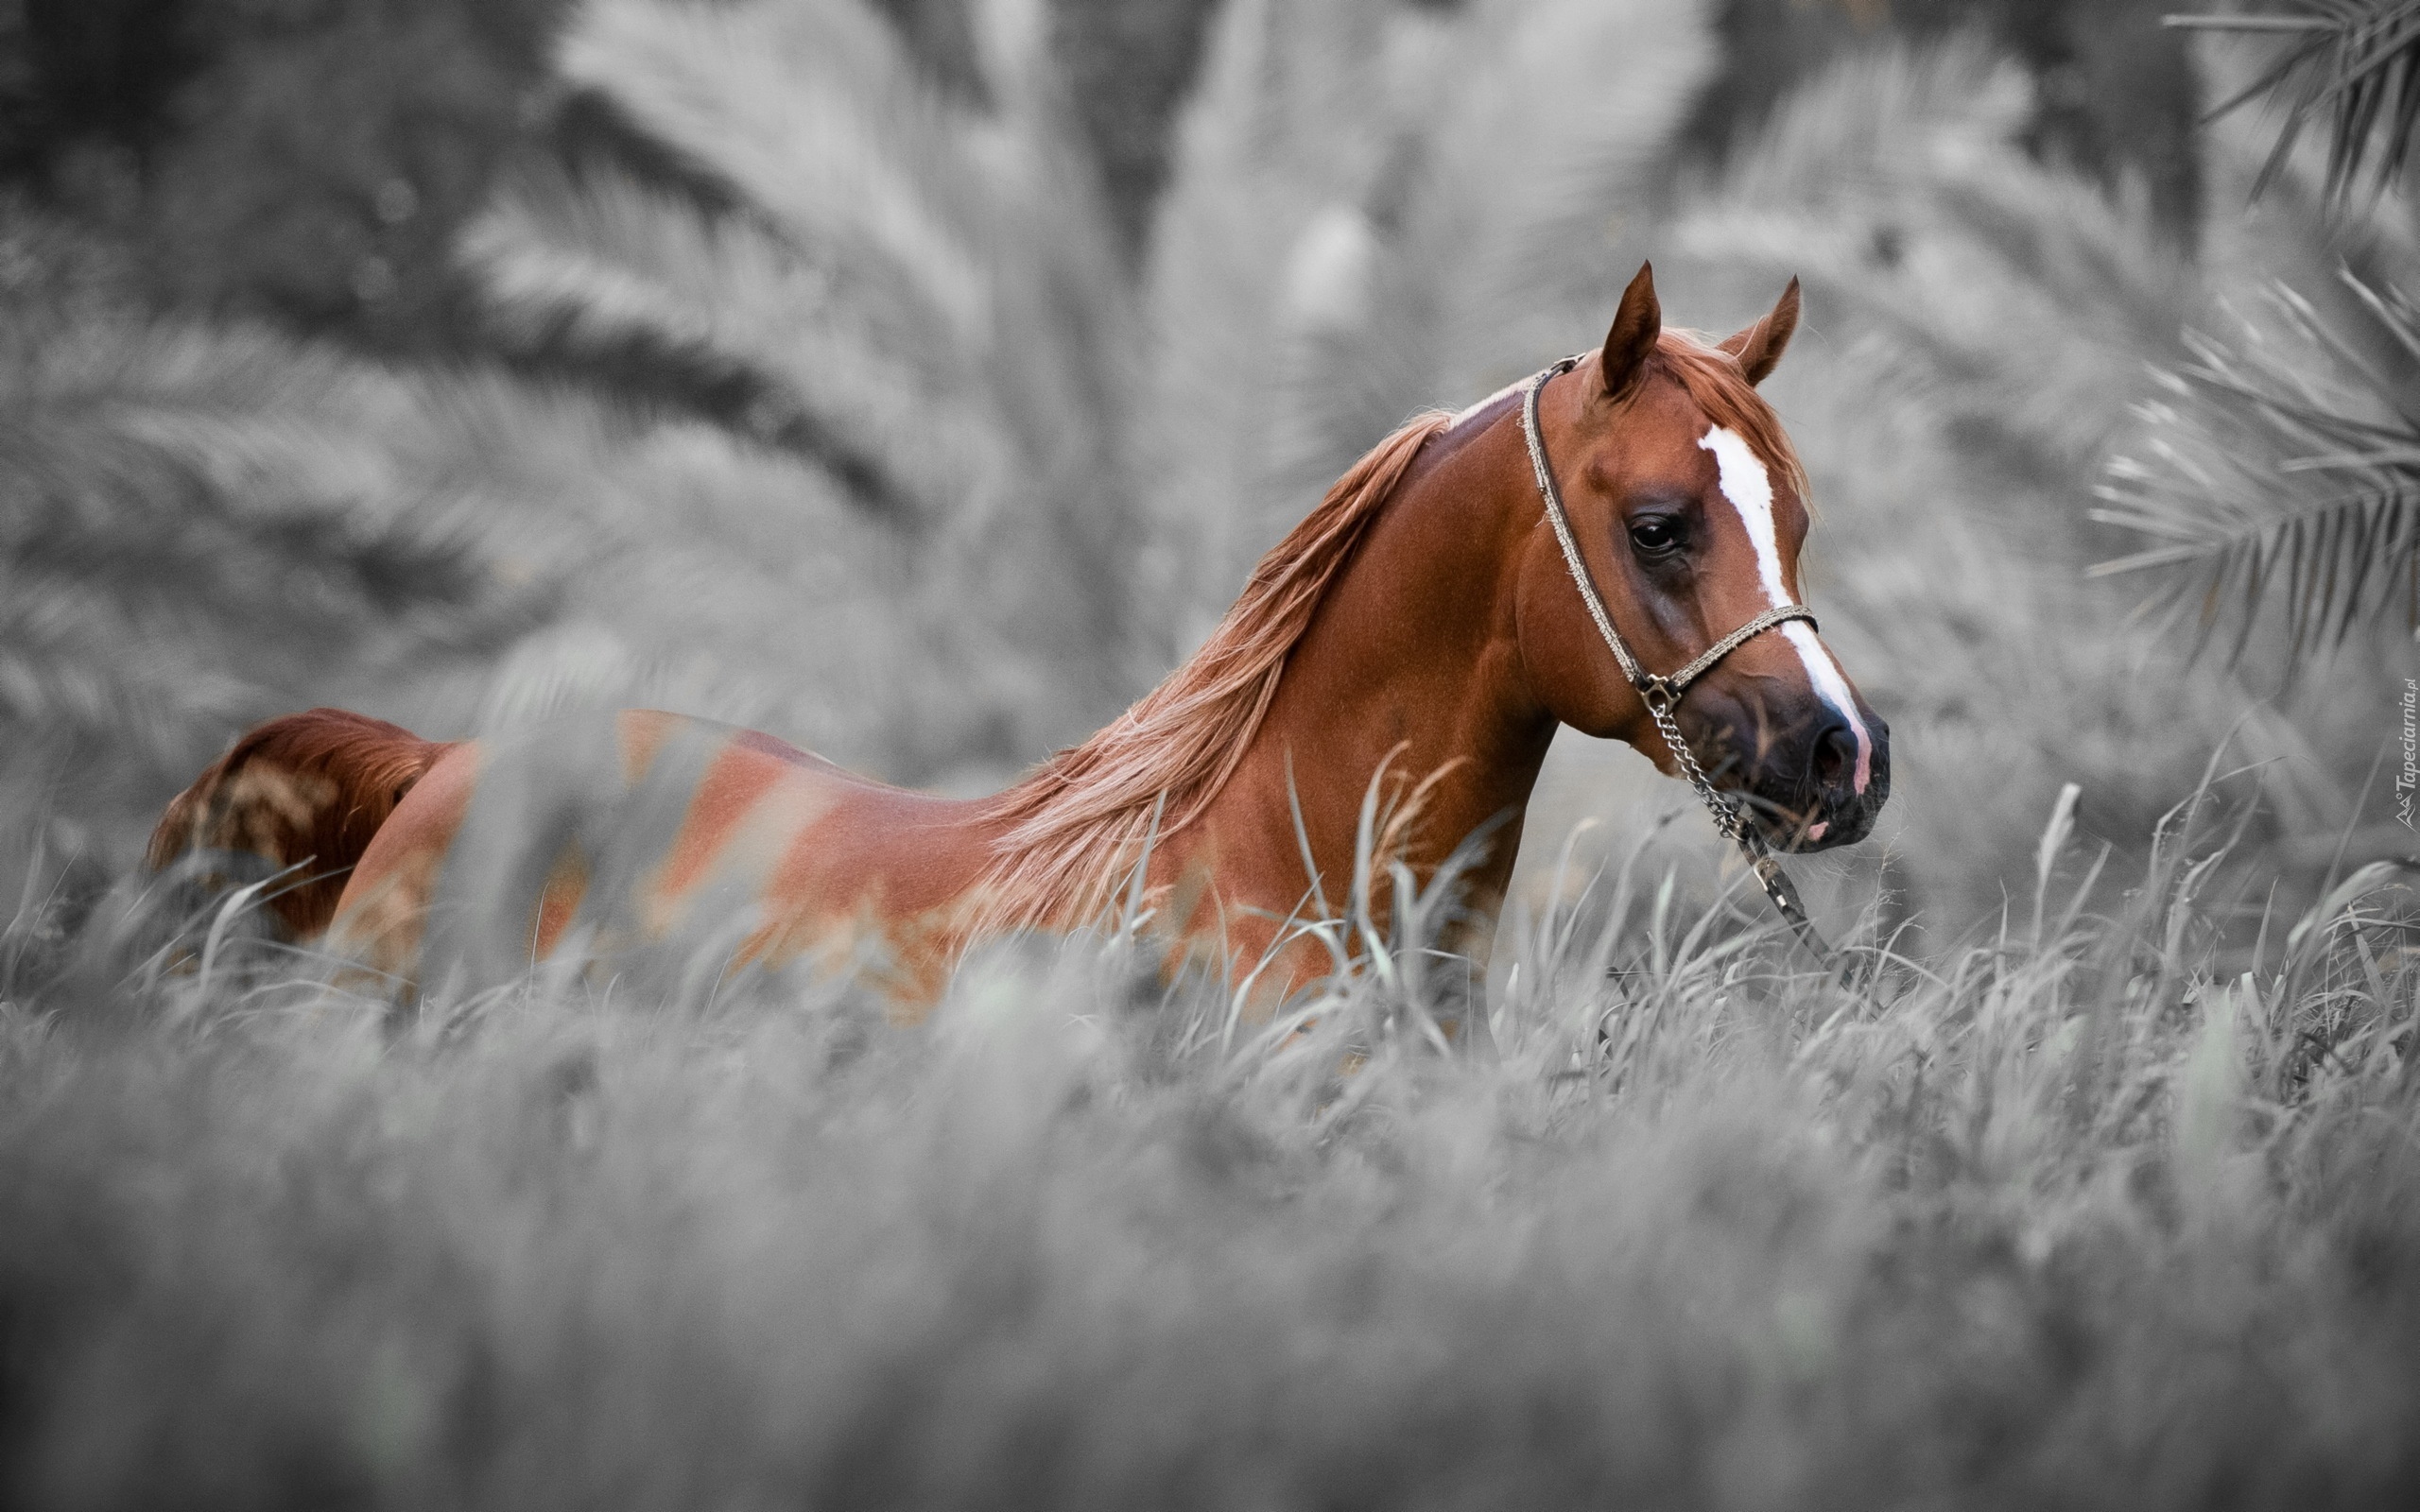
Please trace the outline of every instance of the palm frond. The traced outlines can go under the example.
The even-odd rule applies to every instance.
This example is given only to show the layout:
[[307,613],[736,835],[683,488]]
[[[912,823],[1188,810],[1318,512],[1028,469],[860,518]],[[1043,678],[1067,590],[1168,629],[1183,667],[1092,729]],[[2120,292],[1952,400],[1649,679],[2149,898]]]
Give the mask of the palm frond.
[[1364,273],[1348,246],[1323,287],[1306,292],[1290,273],[1308,230],[1323,217],[1351,231],[1365,226],[1357,205],[1382,150],[1379,60],[1386,50],[1390,9],[1376,0],[1344,0],[1319,8],[1232,0],[1214,21],[1201,76],[1177,123],[1170,183],[1157,209],[1144,291],[1144,396],[1134,450],[1158,485],[1138,502],[1159,544],[1141,564],[1156,594],[1175,608],[1153,652],[1163,660],[1187,649],[1216,621],[1255,558],[1303,509],[1304,499],[1279,472],[1270,438],[1288,425],[1300,387],[1297,363],[1302,329],[1325,318],[1305,304],[1351,304]]
[[985,330],[991,269],[971,241],[985,197],[972,187],[963,147],[971,114],[923,80],[896,33],[864,4],[742,4],[702,7],[654,0],[591,0],[564,37],[560,64],[565,81],[605,94],[635,125],[730,184],[747,204],[803,246],[849,266],[873,286],[851,294],[860,300],[887,292],[907,301],[901,311],[941,323],[926,338],[977,340]]
[[834,298],[834,277],[783,238],[749,219],[715,218],[698,207],[608,175],[583,183],[535,170],[526,172],[465,234],[459,252],[482,282],[501,334],[527,348],[568,348],[593,360],[626,352],[636,365],[686,366],[706,385],[739,378],[752,393],[743,422],[753,438],[804,452],[856,483],[858,500],[907,528],[942,521],[996,491],[1011,469],[994,421],[936,378],[919,350],[890,333],[856,301]]
[[1420,314],[1377,343],[1343,344],[1322,378],[1349,393],[1360,407],[1341,410],[1339,440],[1353,446],[1414,405],[1476,397],[1539,367],[1570,347],[1574,331],[1601,330],[1625,281],[1650,248],[1647,232],[1689,108],[1719,61],[1709,6],[1621,0],[1497,0],[1471,6],[1431,47],[1406,53],[1392,70],[1396,110],[1406,128],[1399,153],[1412,167],[1375,217],[1395,227],[1381,242],[1372,301],[1381,312]]
[[79,583],[95,596],[125,604],[164,628],[181,615],[261,640],[253,654],[230,657],[255,677],[306,646],[351,644],[421,607],[442,606],[468,624],[482,620],[493,588],[463,526],[474,508],[460,484],[417,470],[406,457],[424,425],[413,383],[255,332],[196,330],[119,318],[79,320],[35,345],[0,385],[0,493],[8,499],[0,548],[20,570]]
[[540,617],[549,586],[542,573],[501,573],[511,499],[455,444],[435,395],[476,381],[407,374],[253,328],[200,325],[140,314],[110,291],[68,289],[84,249],[74,232],[12,205],[0,251],[13,277],[0,284],[0,769],[53,789],[112,844],[242,721],[417,670],[492,653]]
[[1159,211],[1147,291],[1152,401],[1141,447],[1167,489],[1148,505],[1170,542],[1160,566],[1197,633],[1234,593],[1254,558],[1350,460],[1420,406],[1471,400],[1562,352],[1575,328],[1600,327],[1637,258],[1638,237],[1610,228],[1643,225],[1680,118],[1715,54],[1704,5],[1626,0],[1483,0],[1452,12],[1364,0],[1309,7],[1236,0],[1218,19],[1202,80],[1182,119],[1170,189]]
[[[844,581],[815,601],[830,644],[881,650],[889,690],[834,692],[855,730],[882,700],[925,734],[871,756],[897,776],[930,770],[971,736],[1030,757],[1066,740],[1134,690],[1122,670],[1132,618],[1132,526],[1122,443],[1133,299],[1118,243],[1057,95],[1041,10],[1028,0],[984,0],[972,17],[982,97],[939,88],[866,0],[746,0],[708,8],[668,0],[589,0],[573,13],[560,54],[561,76],[719,190],[710,197],[670,197],[613,164],[518,172],[459,247],[502,335],[524,357],[591,375],[647,372],[658,397],[711,396],[685,407],[753,442],[802,455],[864,516],[847,529],[799,519],[810,544],[774,553],[789,571],[814,573],[803,558],[818,549]],[[925,690],[963,694],[963,711],[937,718]],[[752,491],[730,501],[735,517],[785,507]],[[855,681],[844,659],[813,674]],[[807,734],[840,747],[819,719]]]
[[2246,87],[2209,112],[2215,118],[2266,94],[2283,102],[2287,118],[2253,190],[2256,196],[2284,170],[2304,132],[2322,115],[2326,138],[2326,193],[2331,199],[2343,198],[2368,169],[2380,189],[2399,176],[2420,129],[2420,0],[2301,0],[2292,12],[2225,15],[2172,15],[2164,19],[2172,27],[2284,39],[2282,52]]
[[653,193],[603,168],[579,177],[525,172],[465,241],[464,249],[508,333],[549,333],[596,349],[636,342],[747,380],[761,401],[749,427],[759,435],[821,440],[848,472],[876,473],[911,506],[907,523],[985,522],[1026,482],[1035,499],[1100,499],[1085,480],[1103,475],[1123,296],[1115,240],[1041,72],[1000,0],[976,19],[994,77],[990,110],[950,96],[922,76],[890,26],[860,0],[694,6],[659,0],[593,0],[577,13],[561,51],[562,76],[729,190],[730,214]]
[[2148,441],[2142,455],[2118,458],[2096,493],[2105,502],[2093,517],[2143,537],[2143,548],[2090,569],[2100,576],[2158,570],[2171,578],[2153,602],[2174,616],[2191,612],[2198,620],[2197,650],[2231,617],[2237,625],[2227,661],[2243,657],[2258,622],[2273,603],[2282,613],[2289,664],[2341,643],[2364,623],[2398,610],[2407,627],[2420,632],[2420,412],[2370,352],[2420,355],[2420,309],[2400,293],[2372,287],[2345,274],[2345,282],[2375,328],[2366,346],[2329,327],[2308,300],[2281,284],[2268,291],[2269,329],[2248,320],[2233,344],[2198,335],[2190,340],[2193,360],[2162,376],[2165,397],[2142,407]]
[[[2021,142],[2031,114],[2031,88],[2021,67],[1969,36],[1921,50],[1881,49],[1845,60],[1778,105],[1766,124],[1676,215],[1674,242],[1699,266],[1760,269],[1765,289],[1795,274],[1821,307],[1841,311],[1925,376],[1932,401],[2045,476],[2091,467],[2142,385],[2142,356],[2169,345],[2195,288],[2181,252],[2162,235],[2146,203],[2105,195],[2097,184],[2031,157]],[[2058,550],[2067,533],[2048,527],[2039,544]]]

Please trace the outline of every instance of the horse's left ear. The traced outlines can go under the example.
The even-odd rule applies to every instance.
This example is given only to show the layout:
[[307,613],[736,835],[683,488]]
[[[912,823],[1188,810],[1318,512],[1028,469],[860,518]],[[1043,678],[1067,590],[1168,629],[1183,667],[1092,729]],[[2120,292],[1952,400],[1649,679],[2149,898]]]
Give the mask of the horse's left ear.
[[1801,296],[1799,281],[1793,276],[1772,312],[1757,321],[1722,341],[1720,348],[1737,359],[1750,384],[1759,384],[1774,369],[1795,329],[1800,317]]
[[1645,262],[1625,291],[1600,353],[1600,370],[1605,393],[1617,399],[1628,392],[1656,348],[1661,329],[1660,304],[1654,289],[1651,265]]

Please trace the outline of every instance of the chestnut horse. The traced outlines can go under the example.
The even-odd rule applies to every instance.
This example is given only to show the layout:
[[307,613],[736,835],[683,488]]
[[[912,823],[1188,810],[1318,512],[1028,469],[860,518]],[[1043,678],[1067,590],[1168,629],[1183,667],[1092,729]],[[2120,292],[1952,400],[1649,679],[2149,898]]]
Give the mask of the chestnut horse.
[[1798,318],[1795,281],[1769,316],[1719,344],[1663,326],[1649,268],[1626,291],[1602,348],[1453,416],[1420,416],[1363,457],[1268,556],[1201,650],[1112,725],[991,799],[955,799],[883,785],[766,735],[666,713],[567,717],[507,736],[440,745],[361,716],[321,709],[251,731],[168,807],[151,844],[155,866],[195,847],[239,850],[318,874],[274,902],[291,930],[406,984],[453,971],[490,981],[567,945],[590,953],[669,940],[751,961],[873,965],[904,1005],[928,1002],[971,941],[1003,930],[1079,928],[1139,884],[1174,962],[1191,952],[1262,971],[1273,996],[1327,969],[1324,949],[1285,925],[1311,898],[1340,899],[1352,877],[1365,794],[1383,773],[1398,783],[1394,846],[1423,885],[1464,836],[1486,836],[1463,881],[1464,951],[1482,960],[1517,849],[1521,816],[1557,725],[1632,744],[1668,772],[1687,770],[1630,673],[1712,659],[1664,720],[1772,847],[1826,849],[1865,836],[1888,791],[1887,733],[1798,608],[1797,558],[1809,523],[1803,474],[1776,416],[1754,389],[1777,362]]

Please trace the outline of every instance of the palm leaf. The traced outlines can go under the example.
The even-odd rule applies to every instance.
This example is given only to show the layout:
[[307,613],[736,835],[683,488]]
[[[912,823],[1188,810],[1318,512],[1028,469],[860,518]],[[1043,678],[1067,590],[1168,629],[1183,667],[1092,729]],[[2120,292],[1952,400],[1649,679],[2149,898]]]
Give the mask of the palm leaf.
[[[2171,342],[2193,285],[2177,248],[2160,232],[2145,206],[2029,156],[2019,144],[2032,111],[2031,88],[2022,68],[1971,35],[1920,49],[1878,49],[1844,60],[1777,104],[1763,129],[1741,142],[1720,175],[1685,198],[1672,221],[1675,249],[1708,269],[1754,269],[1760,294],[1797,275],[1817,307],[1841,312],[1923,378],[1928,404],[1948,408],[1969,433],[2045,476],[2093,466],[2142,384],[2142,359]],[[2069,537],[2063,529],[2037,541],[2043,551],[2064,551]]]
[[[466,238],[462,249],[507,335],[619,369],[687,369],[693,389],[742,392],[745,429],[813,454],[899,525],[982,524],[1007,507],[1100,508],[1124,299],[1115,242],[1041,66],[1000,4],[980,8],[989,106],[957,99],[922,74],[890,24],[860,0],[751,1],[715,8],[646,0],[589,0],[563,35],[561,74],[719,192],[703,199],[662,195],[602,164],[575,178],[539,168],[523,172]],[[1083,519],[1077,534],[1100,540],[1099,521]]]
[[[37,782],[107,850],[141,833],[164,794],[242,722],[280,708],[334,698],[493,651],[542,615],[562,542],[587,534],[563,527],[526,551],[497,521],[526,518],[518,494],[464,448],[451,411],[498,414],[493,382],[470,375],[413,375],[244,325],[213,326],[141,314],[114,288],[76,286],[88,244],[38,212],[0,205],[0,259],[13,274],[0,289],[0,782]],[[535,442],[527,404],[499,416],[523,446]],[[509,554],[531,568],[508,572]]]
[[2327,146],[2326,188],[2330,198],[2341,198],[2370,167],[2377,186],[2383,187],[2401,172],[2420,126],[2420,0],[2303,0],[2294,13],[2168,16],[2169,26],[2286,39],[2285,49],[2253,82],[2209,112],[2213,119],[2262,95],[2276,95],[2286,106],[2286,121],[2253,190],[2256,196],[2283,170],[2303,133],[2324,115]]
[[611,175],[578,183],[559,175],[527,170],[466,233],[459,252],[482,282],[499,333],[531,350],[560,349],[595,362],[623,355],[631,368],[684,369],[693,389],[737,383],[748,394],[743,425],[755,438],[806,453],[850,481],[858,502],[904,526],[945,517],[976,491],[969,480],[999,477],[1010,470],[987,419],[934,382],[927,366],[869,318],[857,301],[834,299],[833,276],[784,238],[746,217],[717,218],[695,205]]
[[[2233,346],[2198,335],[2189,341],[2194,360],[2162,376],[2167,398],[2143,408],[2149,453],[2113,462],[2093,518],[2143,537],[2141,549],[2092,567],[2095,576],[2159,570],[2170,577],[2153,602],[2198,618],[2198,651],[2230,616],[2237,622],[2228,661],[2239,661],[2273,604],[2281,616],[2290,664],[2342,642],[2365,621],[2400,610],[2407,627],[2420,631],[2420,606],[2410,587],[2420,569],[2420,415],[2356,344],[2326,325],[2308,301],[2280,284],[2269,296],[2275,334],[2250,323]],[[2407,352],[2420,349],[2420,311],[2399,294],[2377,290],[2346,274],[2344,281],[2381,336]]]
[[[825,662],[793,653],[788,687],[816,690],[821,709],[781,726],[910,780],[956,761],[1022,759],[1063,743],[1132,692],[1122,669],[1128,619],[1156,610],[1131,596],[1132,527],[1122,439],[1134,299],[1115,235],[1059,98],[1043,9],[1020,0],[980,0],[968,13],[981,88],[947,91],[918,67],[890,22],[865,0],[586,0],[570,13],[557,58],[561,78],[710,193],[671,194],[626,163],[523,163],[459,247],[504,342],[525,363],[711,421],[726,438],[664,446],[661,486],[713,498],[739,476],[801,469],[818,495],[857,506],[845,522],[752,485],[724,500],[716,529],[749,522],[787,531],[764,558],[801,579],[790,597],[811,614]],[[699,584],[755,569],[715,549],[697,559]],[[707,642],[734,613],[732,594],[707,590]]]
[[1635,229],[1614,244],[1618,216],[1640,228],[1676,130],[1716,52],[1702,5],[1655,0],[1485,0],[1450,10],[1356,0],[1314,6],[1235,0],[1216,22],[1201,83],[1182,118],[1168,193],[1159,207],[1144,302],[1153,339],[1141,450],[1164,483],[1143,505],[1173,548],[1153,567],[1179,610],[1177,639],[1194,639],[1229,599],[1257,556],[1351,460],[1421,405],[1463,403],[1542,365],[1607,314],[1643,248]]

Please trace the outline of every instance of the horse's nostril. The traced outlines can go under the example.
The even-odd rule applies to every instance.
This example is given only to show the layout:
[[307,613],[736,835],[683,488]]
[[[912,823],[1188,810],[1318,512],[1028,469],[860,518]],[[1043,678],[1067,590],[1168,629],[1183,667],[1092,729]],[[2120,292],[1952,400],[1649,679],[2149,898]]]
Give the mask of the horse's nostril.
[[1810,773],[1820,790],[1836,790],[1846,785],[1856,761],[1857,744],[1853,734],[1844,723],[1835,718],[1826,723],[1816,734],[1810,753]]

